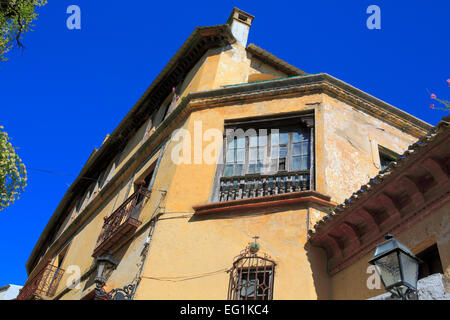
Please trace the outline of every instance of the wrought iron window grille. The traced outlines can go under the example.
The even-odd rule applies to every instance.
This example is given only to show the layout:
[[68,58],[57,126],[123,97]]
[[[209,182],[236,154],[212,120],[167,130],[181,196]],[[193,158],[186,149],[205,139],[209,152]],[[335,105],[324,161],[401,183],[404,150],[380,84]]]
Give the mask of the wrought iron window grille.
[[230,270],[230,276],[228,294],[228,300],[273,300],[274,275],[276,263],[266,254],[259,256],[257,252],[259,248],[255,250],[255,242],[251,244],[234,259],[233,266]]

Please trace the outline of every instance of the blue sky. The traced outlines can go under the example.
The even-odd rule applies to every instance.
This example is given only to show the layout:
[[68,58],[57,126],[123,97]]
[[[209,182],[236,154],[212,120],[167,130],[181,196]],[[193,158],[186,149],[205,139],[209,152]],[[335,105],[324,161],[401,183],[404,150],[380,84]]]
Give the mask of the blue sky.
[[[255,19],[250,32],[249,43],[254,43],[284,60],[309,73],[326,72],[434,125],[445,115],[444,111],[431,110],[428,90],[448,99],[450,91],[445,82],[450,76],[450,68],[448,32],[450,28],[450,4],[449,0],[421,1],[383,1],[379,0],[337,1],[212,1],[179,2],[173,1],[127,1],[49,0],[49,4],[42,8],[34,32],[25,35],[23,42],[27,48],[22,54],[16,50],[9,55],[10,61],[0,64],[0,123],[12,138],[20,156],[28,168],[29,181],[26,191],[16,203],[0,213],[0,286],[8,284],[23,284],[26,279],[25,264],[36,242],[59,202],[93,150],[100,146],[106,134],[111,133],[196,26],[224,24],[234,6],[254,15]],[[66,26],[66,8],[74,3],[81,8],[81,30],[68,30]],[[381,30],[368,30],[366,8],[373,3],[381,8]],[[69,174],[61,175],[44,173],[30,168],[49,170]]]

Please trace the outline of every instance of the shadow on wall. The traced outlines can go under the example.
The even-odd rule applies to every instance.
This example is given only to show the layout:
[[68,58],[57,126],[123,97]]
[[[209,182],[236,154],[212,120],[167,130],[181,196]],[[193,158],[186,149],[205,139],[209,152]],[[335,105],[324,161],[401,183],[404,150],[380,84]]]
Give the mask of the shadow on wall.
[[325,250],[321,248],[312,246],[308,241],[304,247],[306,252],[308,261],[309,261],[313,279],[315,291],[317,296],[317,300],[331,300],[331,281],[330,277],[327,272],[327,259]]

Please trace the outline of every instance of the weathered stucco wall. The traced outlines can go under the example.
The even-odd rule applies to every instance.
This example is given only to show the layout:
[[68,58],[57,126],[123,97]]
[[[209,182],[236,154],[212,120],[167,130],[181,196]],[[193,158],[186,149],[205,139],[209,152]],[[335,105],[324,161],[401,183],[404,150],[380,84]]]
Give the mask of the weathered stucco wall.
[[[256,234],[260,236],[261,252],[267,253],[277,264],[275,271],[274,299],[317,299],[317,294],[309,259],[304,248],[306,240],[306,209],[266,214],[195,218],[188,214],[167,214],[158,221],[150,249],[148,260],[143,274],[143,278],[136,295],[136,299],[226,299],[228,288],[229,274],[224,271],[231,267],[235,256],[240,253]],[[324,257],[314,256],[314,263],[322,264],[326,261],[316,261]],[[213,275],[204,275],[216,271],[223,271]],[[181,279],[196,276],[200,277],[187,280]]]
[[333,201],[340,203],[365,184],[380,171],[379,163],[378,144],[400,154],[418,139],[384,122],[335,99],[324,95],[322,104],[319,108],[321,113],[320,121],[317,125],[319,129],[323,127],[323,137],[317,141],[318,153],[322,154],[320,161],[323,177],[319,184],[324,187],[324,192],[332,197]]

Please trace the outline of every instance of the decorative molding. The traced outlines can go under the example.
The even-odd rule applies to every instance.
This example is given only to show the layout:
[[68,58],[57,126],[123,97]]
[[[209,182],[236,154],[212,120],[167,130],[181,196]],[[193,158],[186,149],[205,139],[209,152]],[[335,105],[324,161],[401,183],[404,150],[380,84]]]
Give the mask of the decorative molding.
[[301,191],[262,197],[258,197],[246,199],[228,201],[196,206],[193,207],[196,215],[208,215],[212,214],[216,215],[221,214],[242,214],[254,212],[272,212],[285,210],[289,208],[296,207],[300,205],[315,205],[327,207],[333,207],[335,204],[330,201],[330,197],[319,193],[315,191]]

